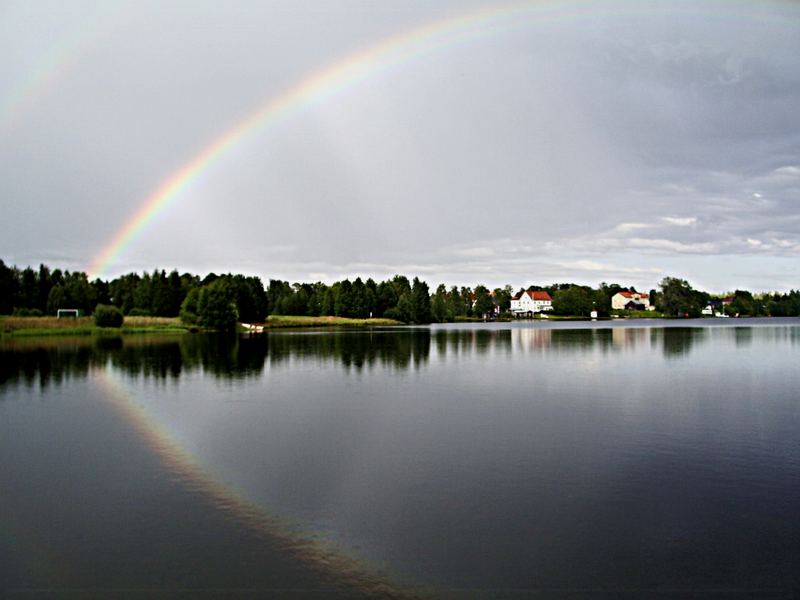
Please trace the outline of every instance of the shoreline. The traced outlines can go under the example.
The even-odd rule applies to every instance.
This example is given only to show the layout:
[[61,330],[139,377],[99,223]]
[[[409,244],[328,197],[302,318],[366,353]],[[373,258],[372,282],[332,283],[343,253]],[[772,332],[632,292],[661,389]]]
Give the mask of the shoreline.
[[[215,333],[211,330],[184,323],[177,317],[127,317],[120,328],[95,326],[92,317],[82,317],[70,319],[59,319],[55,317],[24,317],[0,316],[0,339],[48,337],[112,337],[144,335],[182,335],[190,333]],[[434,325],[464,325],[528,323],[532,324],[601,322],[605,323],[650,321],[654,320],[673,323],[680,322],[688,323],[730,321],[708,316],[695,318],[669,317],[663,315],[598,317],[594,319],[581,316],[551,316],[546,319],[500,319],[485,321],[481,319],[464,319],[443,323],[407,324],[396,320],[381,318],[358,319],[328,316],[318,317],[270,315],[265,323],[249,324],[240,324],[236,334],[257,334],[277,330],[320,328],[335,329],[339,328],[410,327]],[[750,321],[761,317],[733,317],[734,322]],[[763,317],[772,320],[782,317]]]

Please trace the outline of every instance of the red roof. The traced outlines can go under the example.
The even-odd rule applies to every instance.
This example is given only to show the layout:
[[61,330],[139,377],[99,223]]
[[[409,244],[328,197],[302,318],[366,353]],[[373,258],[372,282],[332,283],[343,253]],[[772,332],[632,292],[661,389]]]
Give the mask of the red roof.
[[528,295],[534,300],[545,301],[552,301],[551,297],[547,292],[543,291],[528,291]]
[[516,301],[520,299],[524,295],[522,294],[527,294],[532,300],[545,301],[552,301],[552,299],[548,293],[544,291],[526,291],[522,290],[515,294],[511,299]]

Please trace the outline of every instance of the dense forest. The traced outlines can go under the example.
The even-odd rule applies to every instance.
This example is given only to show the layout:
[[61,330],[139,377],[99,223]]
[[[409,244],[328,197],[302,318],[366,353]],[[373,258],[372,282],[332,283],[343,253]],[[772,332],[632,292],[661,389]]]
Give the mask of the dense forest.
[[[344,279],[333,283],[292,283],[271,279],[265,287],[260,278],[238,274],[209,274],[202,278],[197,275],[156,269],[151,273],[130,273],[108,281],[97,279],[90,281],[85,273],[67,271],[42,265],[37,269],[8,266],[0,259],[0,315],[51,315],[61,308],[78,309],[87,315],[92,314],[98,305],[116,307],[125,315],[180,317],[186,322],[207,325],[222,322],[263,322],[268,315],[337,316],[358,318],[383,317],[409,323],[447,322],[467,318],[482,318],[488,315],[507,312],[515,290],[510,286],[492,289],[480,284],[472,288],[440,285],[432,292],[426,282],[399,275],[379,283],[369,278]],[[532,287],[527,289],[547,291],[553,298],[553,314],[585,316],[594,308],[603,316],[611,313],[611,297],[619,291],[635,291],[633,287],[602,283],[596,288],[568,283]],[[700,316],[702,309],[715,300],[710,294],[696,290],[685,280],[668,277],[649,293],[651,303],[666,316]],[[755,296],[750,291],[738,290],[729,296],[732,300],[726,307],[726,312],[742,316],[800,316],[800,291]]]

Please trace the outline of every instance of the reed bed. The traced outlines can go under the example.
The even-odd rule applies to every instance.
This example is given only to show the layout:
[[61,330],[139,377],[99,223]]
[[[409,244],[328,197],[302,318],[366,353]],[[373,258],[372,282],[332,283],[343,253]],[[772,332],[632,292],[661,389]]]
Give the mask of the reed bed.
[[402,325],[402,323],[396,320],[381,318],[357,319],[351,318],[328,316],[315,317],[303,316],[293,316],[271,315],[264,324],[265,328],[318,327],[345,326],[359,327],[390,326]]

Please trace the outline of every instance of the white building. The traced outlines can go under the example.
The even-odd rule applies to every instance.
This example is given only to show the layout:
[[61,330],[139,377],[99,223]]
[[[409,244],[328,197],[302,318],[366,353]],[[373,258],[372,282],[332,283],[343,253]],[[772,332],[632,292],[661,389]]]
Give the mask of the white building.
[[552,311],[552,300],[549,294],[543,291],[529,291],[521,290],[512,297],[510,304],[510,311],[517,316],[532,316],[536,313]]
[[611,299],[611,308],[614,310],[624,310],[629,308],[643,310],[654,310],[649,301],[649,295],[646,293],[642,293],[626,291],[622,291],[615,294]]

